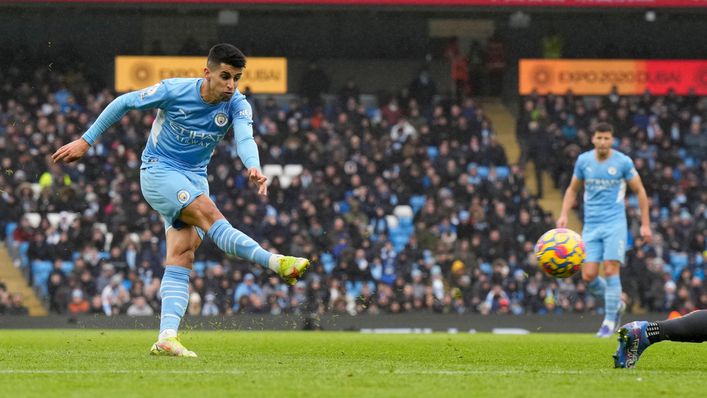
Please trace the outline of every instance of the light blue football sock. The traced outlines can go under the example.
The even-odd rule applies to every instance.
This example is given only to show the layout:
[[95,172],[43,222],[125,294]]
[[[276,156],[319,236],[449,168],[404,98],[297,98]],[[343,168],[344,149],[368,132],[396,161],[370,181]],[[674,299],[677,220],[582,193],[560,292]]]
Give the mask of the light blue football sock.
[[213,224],[207,233],[210,239],[223,251],[229,254],[237,256],[244,259],[252,261],[266,268],[270,268],[269,263],[272,253],[264,249],[250,237],[232,226],[226,219],[220,219]]
[[605,321],[614,323],[616,320],[621,301],[622,285],[621,287],[620,275],[615,275],[606,277],[605,306]]
[[606,284],[607,286],[606,282],[603,277],[598,276],[587,284],[587,289],[591,295],[598,299],[605,299]]
[[167,265],[165,269],[160,288],[160,295],[162,299],[161,308],[160,336],[164,337],[163,332],[170,329],[176,335],[180,322],[185,313],[189,299],[189,278],[191,270],[179,266]]

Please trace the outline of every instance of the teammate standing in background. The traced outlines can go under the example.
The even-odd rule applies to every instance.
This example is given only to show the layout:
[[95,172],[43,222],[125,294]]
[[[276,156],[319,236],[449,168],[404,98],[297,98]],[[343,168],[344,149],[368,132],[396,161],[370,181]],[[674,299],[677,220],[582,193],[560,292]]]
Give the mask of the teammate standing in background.
[[[600,337],[609,337],[615,332],[625,307],[621,299],[620,267],[624,260],[628,233],[624,199],[627,184],[637,194],[641,215],[640,234],[647,243],[652,237],[650,227],[648,198],[644,187],[631,159],[623,153],[612,149],[613,139],[613,127],[606,123],[598,123],[595,128],[592,139],[595,149],[581,154],[576,161],[573,177],[564,195],[560,217],[557,221],[557,227],[567,227],[568,214],[580,188],[584,185],[584,224],[582,236],[586,246],[586,260],[582,268],[582,277],[592,295],[604,298],[605,318],[596,336]],[[600,264],[603,264],[605,279],[598,275]]]
[[142,154],[141,177],[141,189],[146,200],[163,218],[165,223],[167,250],[164,274],[160,289],[162,302],[159,340],[152,346],[151,354],[196,357],[195,353],[186,349],[177,338],[178,327],[188,305],[190,275],[196,249],[206,234],[223,252],[255,262],[274,271],[292,286],[311,263],[306,259],[271,253],[229,223],[210,198],[207,177],[207,167],[216,146],[232,126],[236,139],[238,156],[247,169],[249,180],[257,185],[259,194],[267,195],[267,178],[261,172],[258,150],[253,137],[251,106],[237,89],[246,64],[246,58],[240,50],[229,44],[219,44],[210,49],[203,78],[182,78],[168,79],[145,89],[124,94],[112,101],[82,137],[58,149],[53,156],[54,161],[72,162],[81,158],[107,128],[121,119],[124,114],[133,109],[158,109],[146,146]]

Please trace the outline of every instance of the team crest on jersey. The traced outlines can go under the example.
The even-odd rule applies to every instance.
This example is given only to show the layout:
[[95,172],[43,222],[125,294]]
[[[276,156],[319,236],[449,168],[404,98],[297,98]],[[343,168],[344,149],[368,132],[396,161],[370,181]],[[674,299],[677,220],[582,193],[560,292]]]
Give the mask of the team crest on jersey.
[[184,190],[180,190],[177,194],[177,198],[179,202],[183,204],[187,202],[190,198],[190,194],[188,191]]
[[221,112],[220,112],[215,115],[214,120],[215,124],[219,127],[224,127],[228,122],[228,118],[226,114]]
[[617,169],[615,167],[611,166],[609,167],[608,168],[608,173],[613,176],[614,175],[616,175],[617,171]]

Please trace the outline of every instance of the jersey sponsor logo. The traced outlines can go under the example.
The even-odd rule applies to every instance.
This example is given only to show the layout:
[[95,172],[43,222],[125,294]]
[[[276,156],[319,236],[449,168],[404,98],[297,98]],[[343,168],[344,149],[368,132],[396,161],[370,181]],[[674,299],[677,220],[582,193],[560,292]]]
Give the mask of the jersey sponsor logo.
[[249,109],[243,109],[238,112],[238,115],[241,116],[249,118],[253,117],[252,116],[252,111]]
[[620,184],[624,181],[620,179],[585,179],[585,185],[589,185],[598,189],[607,189]]
[[607,170],[609,174],[613,176],[614,175],[616,175],[617,171],[617,169],[615,167],[611,166],[607,168],[609,169]]
[[178,201],[182,204],[184,204],[190,199],[190,195],[191,196],[189,192],[185,190],[181,190],[177,193],[177,197]]
[[183,144],[197,145],[206,148],[214,146],[224,138],[225,134],[216,134],[205,132],[191,130],[175,122],[170,120],[169,125],[171,129],[175,134],[174,136],[177,141]]
[[214,120],[215,124],[219,127],[224,127],[228,122],[228,118],[226,114],[221,112],[220,112],[215,115]]

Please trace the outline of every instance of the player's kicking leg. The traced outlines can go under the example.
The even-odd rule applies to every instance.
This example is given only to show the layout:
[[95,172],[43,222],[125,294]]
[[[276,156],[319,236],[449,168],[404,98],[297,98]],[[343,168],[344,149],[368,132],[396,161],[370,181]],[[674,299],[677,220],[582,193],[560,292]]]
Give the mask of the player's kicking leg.
[[275,272],[288,284],[294,285],[310,265],[310,260],[303,258],[274,254],[264,249],[250,237],[232,226],[224,217],[207,195],[201,195],[181,211],[180,220],[187,224],[197,226],[202,229],[221,250],[229,254],[252,261]]
[[700,310],[676,319],[655,322],[637,321],[622,326],[619,330],[619,345],[613,357],[615,368],[633,368],[646,348],[652,344],[662,341],[693,342],[698,343],[707,341],[707,310]]
[[167,253],[165,269],[160,288],[160,295],[162,299],[161,311],[160,332],[158,339],[151,347],[150,354],[157,355],[191,357],[197,357],[195,353],[185,348],[179,340],[177,333],[180,322],[188,306],[189,296],[189,280],[195,251],[202,242],[194,227],[188,226],[181,229],[169,228],[166,233],[167,245]]

